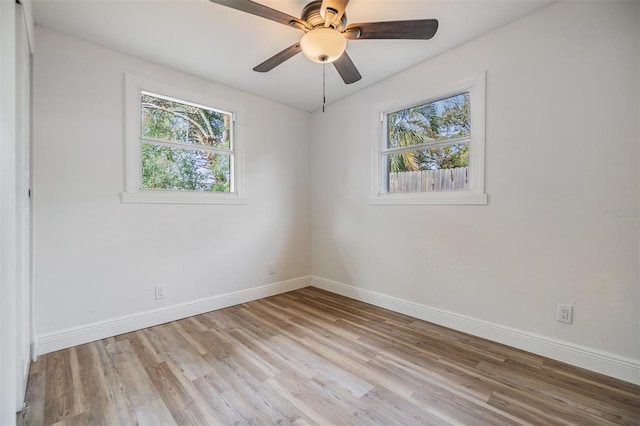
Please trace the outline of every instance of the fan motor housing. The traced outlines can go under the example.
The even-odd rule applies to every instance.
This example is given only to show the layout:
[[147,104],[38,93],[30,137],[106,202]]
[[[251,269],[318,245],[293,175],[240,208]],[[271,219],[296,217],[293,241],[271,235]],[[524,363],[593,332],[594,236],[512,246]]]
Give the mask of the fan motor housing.
[[[324,26],[325,20],[320,13],[322,2],[321,0],[317,0],[311,2],[304,7],[301,13],[301,19],[307,22],[311,27]],[[342,17],[338,25],[330,25],[339,31],[342,32],[346,26],[347,22],[346,13],[342,15]]]

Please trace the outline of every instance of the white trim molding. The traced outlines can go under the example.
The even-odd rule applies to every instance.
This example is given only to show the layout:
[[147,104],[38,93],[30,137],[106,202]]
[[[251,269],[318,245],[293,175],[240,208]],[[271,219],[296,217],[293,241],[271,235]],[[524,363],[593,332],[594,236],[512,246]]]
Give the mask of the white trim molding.
[[311,276],[311,282],[312,286],[377,306],[493,341],[599,373],[636,384],[640,384],[640,360],[632,359],[521,330],[435,308],[376,292],[315,276]]
[[56,331],[37,336],[35,340],[35,354],[40,355],[109,337],[141,329],[232,306],[310,286],[311,276],[306,276],[298,278],[279,282],[195,300],[158,309],[142,312]]
[[159,309],[147,311],[47,333],[36,337],[34,343],[34,353],[41,355],[58,350],[196,315],[310,286],[315,287],[436,324],[513,347],[636,384],[640,384],[640,361],[505,326],[447,311],[315,276],[305,276],[294,279],[196,300]]

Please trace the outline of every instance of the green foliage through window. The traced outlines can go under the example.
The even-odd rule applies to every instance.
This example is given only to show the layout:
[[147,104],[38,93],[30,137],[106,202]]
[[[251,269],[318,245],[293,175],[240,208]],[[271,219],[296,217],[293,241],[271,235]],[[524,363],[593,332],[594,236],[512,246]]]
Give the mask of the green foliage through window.
[[232,192],[234,147],[231,135],[232,114],[143,92],[141,96],[142,180],[142,188],[151,189],[221,192]]
[[[395,152],[387,154],[388,171],[393,172],[445,169],[449,169],[468,166],[469,157],[470,113],[469,92],[387,114],[387,127],[386,150],[394,150]],[[434,144],[433,148],[428,146]]]

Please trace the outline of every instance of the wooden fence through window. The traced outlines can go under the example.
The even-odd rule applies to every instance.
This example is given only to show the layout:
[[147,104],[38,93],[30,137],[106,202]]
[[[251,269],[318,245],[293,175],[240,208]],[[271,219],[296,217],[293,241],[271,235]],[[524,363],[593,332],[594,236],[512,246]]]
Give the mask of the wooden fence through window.
[[461,168],[429,170],[402,172],[393,172],[389,173],[389,192],[429,192],[442,191],[465,190],[469,190],[469,184],[468,167],[459,167]]

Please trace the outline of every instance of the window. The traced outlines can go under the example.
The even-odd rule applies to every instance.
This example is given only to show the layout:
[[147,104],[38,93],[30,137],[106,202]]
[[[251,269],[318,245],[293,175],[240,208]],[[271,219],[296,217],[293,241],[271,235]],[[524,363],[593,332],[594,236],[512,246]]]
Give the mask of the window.
[[376,143],[371,204],[487,204],[484,192],[484,75],[448,88],[435,91],[435,96],[426,96],[420,101],[407,103],[399,107],[378,108],[376,114],[379,118],[380,143]]
[[151,81],[127,76],[126,81],[127,174],[126,179],[126,190],[122,195],[122,202],[178,203],[242,203],[240,185],[242,180],[240,150],[236,126],[237,112],[232,112],[234,108],[212,107],[222,102],[199,94],[189,93]]

